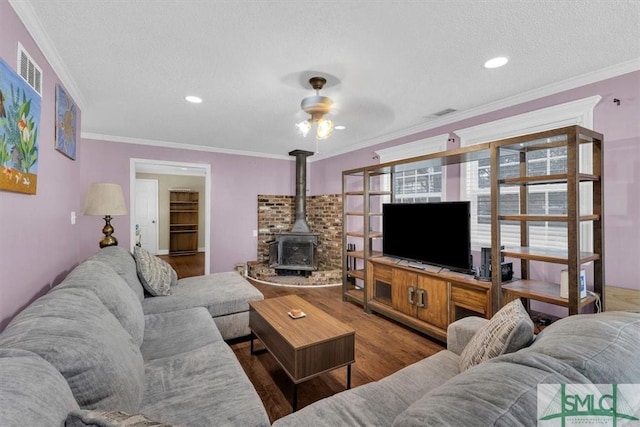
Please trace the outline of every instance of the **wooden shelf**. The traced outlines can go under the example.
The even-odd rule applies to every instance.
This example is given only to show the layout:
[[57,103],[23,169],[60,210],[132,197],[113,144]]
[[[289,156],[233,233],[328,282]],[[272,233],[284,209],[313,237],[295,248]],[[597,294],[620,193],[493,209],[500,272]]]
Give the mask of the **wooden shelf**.
[[[509,247],[502,250],[501,254],[506,257],[510,257],[520,259],[547,262],[561,264],[567,264],[569,261],[569,255],[566,250],[537,248],[519,247]],[[588,252],[581,252],[580,255],[579,262],[582,264],[600,259],[599,254]]]
[[[565,307],[569,307],[569,299],[560,297],[560,284],[533,280],[518,280],[502,286],[503,292],[516,297],[531,299],[556,305]],[[588,295],[579,301],[580,307],[584,307],[596,301],[596,297],[592,295]]]
[[[565,222],[569,221],[569,217],[566,215],[531,215],[516,214],[512,215],[503,215],[499,216],[499,220],[522,221],[532,221],[555,222]],[[588,215],[581,215],[579,219],[581,221],[595,221],[600,220],[600,215],[590,214]]]
[[[360,259],[364,259],[365,255],[364,251],[346,251],[346,256],[355,258]],[[382,252],[378,251],[372,251],[370,255],[370,257],[377,257],[382,255]]]
[[365,270],[347,270],[347,276],[353,277],[359,279],[364,279],[365,275]]
[[[348,236],[364,238],[365,236],[364,232],[360,231],[354,231],[345,233]],[[380,238],[382,237],[382,233],[380,232],[369,232],[368,234],[369,238]]]
[[[531,176],[508,178],[500,179],[498,183],[508,185],[533,185],[560,184],[566,183],[568,178],[567,174],[548,174],[550,175],[538,176]],[[600,177],[596,175],[580,173],[577,178],[581,182],[592,182],[599,181]]]

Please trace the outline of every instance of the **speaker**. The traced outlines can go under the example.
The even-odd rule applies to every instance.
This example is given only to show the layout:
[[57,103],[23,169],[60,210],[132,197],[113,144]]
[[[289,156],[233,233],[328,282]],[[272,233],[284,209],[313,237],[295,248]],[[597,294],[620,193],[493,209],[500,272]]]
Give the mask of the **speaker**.
[[[491,248],[483,247],[481,250],[481,262],[480,271],[478,277],[479,280],[487,281],[491,281]],[[502,281],[507,281],[512,279],[513,273],[512,263],[505,263],[503,255],[501,258],[501,275]],[[500,248],[504,250],[504,245]]]
[[478,277],[479,280],[490,281],[491,279],[491,248],[483,247],[481,250],[481,264],[480,271]]

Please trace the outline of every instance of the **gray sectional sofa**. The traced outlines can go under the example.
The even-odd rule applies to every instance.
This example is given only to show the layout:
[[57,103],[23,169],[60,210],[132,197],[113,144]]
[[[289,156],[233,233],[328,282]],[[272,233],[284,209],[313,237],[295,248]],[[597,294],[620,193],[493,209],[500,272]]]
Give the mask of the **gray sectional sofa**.
[[[62,283],[24,309],[0,335],[0,426],[95,427],[176,425],[197,427],[218,426],[266,426],[270,423],[262,402],[224,338],[248,332],[245,323],[248,301],[263,296],[236,273],[180,280],[169,297],[145,297],[131,254],[123,249],[105,248],[76,267]],[[490,321],[471,316],[452,323],[448,328],[447,349],[404,368],[386,378],[345,391],[311,404],[274,422],[274,427],[299,426],[533,426],[538,424],[537,384],[640,384],[640,313],[606,312],[602,314],[570,316],[551,325],[535,338],[527,315],[504,339],[487,326],[505,327],[498,314]],[[630,399],[636,416],[640,418],[640,402]],[[496,339],[502,350],[488,344]],[[478,353],[487,360],[475,359]],[[513,314],[502,320],[513,320]]]
[[108,247],[78,265],[62,283],[32,303],[14,318],[0,335],[0,425],[4,427],[18,426],[49,427],[82,425],[107,426],[118,425],[113,420],[123,412],[130,415],[143,414],[150,419],[181,426],[269,426],[269,420],[262,402],[225,339],[248,334],[248,301],[263,299],[263,295],[237,273],[221,273],[178,282],[170,296],[145,298],[132,254],[122,248]]
[[[543,329],[531,345],[512,353],[500,355],[461,372],[461,356],[478,330],[486,324],[487,320],[471,317],[460,320],[449,326],[447,349],[403,369],[379,381],[366,384],[321,400],[274,422],[273,427],[326,426],[392,426],[397,427],[416,426],[514,426],[559,425],[559,419],[555,419],[556,424],[538,424],[537,384],[631,384],[626,397],[636,415],[640,419],[640,350],[640,314],[627,312],[606,312],[601,314],[569,316]],[[612,418],[608,419],[597,425],[611,425]],[[594,422],[599,420],[582,416],[583,420]]]

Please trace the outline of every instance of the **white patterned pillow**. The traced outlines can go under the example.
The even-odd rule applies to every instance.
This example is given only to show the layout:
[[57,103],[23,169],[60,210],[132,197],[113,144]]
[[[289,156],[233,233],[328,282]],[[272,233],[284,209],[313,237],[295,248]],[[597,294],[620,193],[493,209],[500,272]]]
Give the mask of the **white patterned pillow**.
[[529,345],[534,337],[534,325],[529,315],[525,309],[520,299],[516,299],[503,307],[474,335],[461,353],[459,362],[460,370],[463,371],[499,355],[514,352]]
[[174,269],[165,261],[151,254],[142,247],[134,246],[134,257],[139,278],[145,289],[153,296],[164,296],[171,294],[171,285],[177,281],[177,276]]
[[96,427],[176,427],[172,425],[158,422],[149,419],[145,416],[140,414],[131,415],[127,413],[119,411],[84,410],[80,409],[71,411],[67,417],[65,427],[83,427],[87,426]]

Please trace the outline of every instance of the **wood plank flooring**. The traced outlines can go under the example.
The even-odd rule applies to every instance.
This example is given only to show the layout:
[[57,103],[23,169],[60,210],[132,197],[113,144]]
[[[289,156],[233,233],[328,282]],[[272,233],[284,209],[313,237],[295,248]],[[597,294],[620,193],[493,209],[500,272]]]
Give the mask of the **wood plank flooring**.
[[199,252],[195,254],[185,255],[158,255],[158,257],[168,262],[173,267],[177,274],[179,279],[187,277],[199,276],[204,274],[204,252]]

